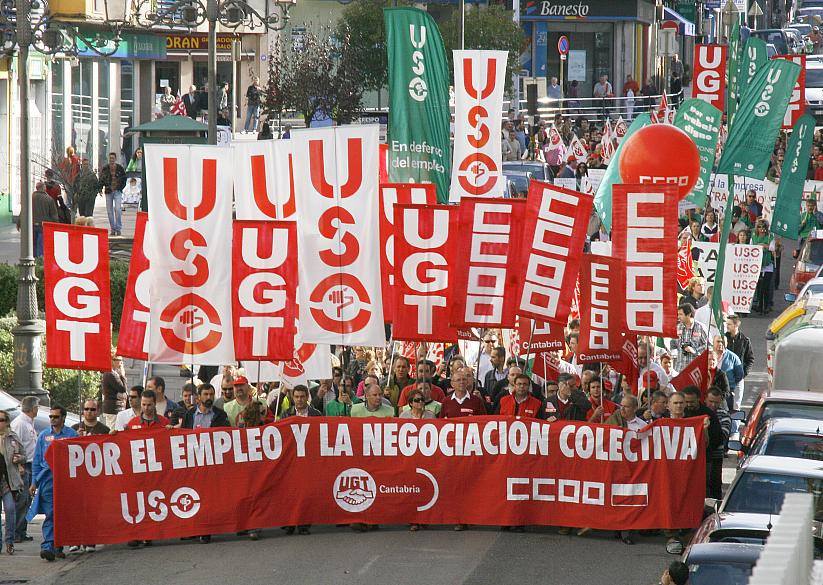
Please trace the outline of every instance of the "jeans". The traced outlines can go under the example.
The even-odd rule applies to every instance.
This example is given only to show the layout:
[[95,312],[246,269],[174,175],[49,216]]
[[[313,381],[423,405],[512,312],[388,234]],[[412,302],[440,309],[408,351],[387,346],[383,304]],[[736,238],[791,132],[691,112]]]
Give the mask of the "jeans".
[[56,548],[54,545],[54,517],[53,494],[53,486],[50,482],[39,487],[40,491],[40,507],[45,516],[42,526],[43,541],[41,544],[41,550],[45,550],[55,552],[62,550],[62,547]]
[[259,118],[260,106],[256,105],[257,106],[248,106],[246,118],[244,126],[244,130],[247,132],[252,131],[256,131]]
[[38,225],[34,224],[33,227],[33,245],[34,257],[37,258],[44,256],[44,246],[43,229],[42,224]]
[[118,233],[122,231],[122,192],[118,190],[106,194],[106,204],[109,222],[111,230]]
[[[4,543],[8,545],[13,545],[15,537],[16,513],[15,499],[11,491],[10,491],[0,497],[0,511],[5,510],[5,515],[6,519],[5,526],[6,530],[5,533]],[[2,529],[0,529],[0,537],[2,537]]]
[[19,540],[27,535],[27,525],[26,514],[31,503],[31,497],[29,492],[29,488],[31,480],[32,467],[32,463],[26,463],[25,468],[25,472],[21,474],[24,488],[18,494],[16,504],[17,520],[15,528],[15,538]]

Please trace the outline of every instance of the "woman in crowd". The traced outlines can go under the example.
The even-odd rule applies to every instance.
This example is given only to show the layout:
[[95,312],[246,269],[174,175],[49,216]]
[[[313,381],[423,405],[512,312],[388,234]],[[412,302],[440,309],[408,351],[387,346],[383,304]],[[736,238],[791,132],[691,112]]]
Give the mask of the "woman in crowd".
[[[431,386],[429,382],[420,381],[417,385],[417,387],[409,392],[408,397],[408,405],[401,408],[400,418],[423,419],[432,419],[436,418],[436,413],[428,407],[426,397],[423,388],[427,387],[430,395]],[[436,401],[429,401],[432,403],[439,405]]]
[[707,303],[704,293],[704,288],[705,286],[702,278],[697,276],[690,279],[686,289],[686,293],[681,300],[680,304],[686,303],[692,305],[695,310]]
[[704,221],[700,231],[701,241],[712,242],[717,242],[719,238],[719,228],[715,211],[709,207],[705,214]]
[[760,312],[765,315],[771,312],[773,303],[773,284],[774,262],[775,242],[768,230],[768,224],[766,220],[761,219],[756,222],[755,233],[750,240],[752,244],[760,246],[763,251],[763,255],[761,265],[761,272],[758,281],[752,305],[752,310]]
[[750,244],[750,233],[748,229],[744,229],[737,233],[737,244]]
[[18,493],[24,488],[21,474],[21,470],[26,460],[20,440],[10,427],[11,417],[7,411],[0,410],[0,511],[5,511],[5,522],[6,532],[4,540],[7,554],[14,555],[14,546],[16,519],[16,507],[15,499]]
[[714,386],[718,388],[723,394],[724,403],[730,392],[730,386],[726,374],[718,366],[720,356],[722,356],[722,352],[716,352],[709,348],[708,365],[709,380],[708,385],[709,387]]

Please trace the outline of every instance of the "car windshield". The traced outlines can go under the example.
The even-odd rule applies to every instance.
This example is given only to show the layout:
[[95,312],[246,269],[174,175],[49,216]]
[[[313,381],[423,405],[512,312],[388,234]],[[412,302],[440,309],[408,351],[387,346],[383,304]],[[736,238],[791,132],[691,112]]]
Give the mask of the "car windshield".
[[766,450],[763,454],[782,457],[788,457],[819,460],[823,460],[823,437],[817,436],[797,434],[775,434],[767,440]]
[[780,402],[774,401],[765,403],[762,415],[759,422],[760,427],[767,421],[772,418],[804,418],[818,420],[823,420],[823,403],[808,403]]
[[818,295],[823,294],[823,284],[814,284],[816,285],[811,285],[807,287],[805,291],[804,296],[814,296]]
[[806,72],[806,87],[811,88],[823,88],[823,68],[811,68],[807,67]]
[[5,410],[14,409],[18,407],[19,403],[12,397],[4,392],[0,391],[0,410]]
[[688,581],[689,585],[746,585],[752,572],[752,565],[747,563],[739,563],[719,562],[713,562],[694,564],[689,564],[689,577]]
[[512,164],[505,163],[503,166],[503,172],[530,173],[533,178],[540,180],[544,180],[548,177],[545,176],[545,169],[543,165],[527,164],[520,164],[516,163]]
[[823,510],[819,509],[822,503],[820,495],[823,488],[823,479],[771,473],[750,472],[746,471],[734,485],[731,492],[727,495],[723,512],[749,513],[778,515],[784,501],[784,495],[788,493],[810,493],[814,496],[815,506],[815,520],[823,520]]
[[818,266],[823,265],[823,239],[817,239],[809,242],[805,247],[803,254],[802,261],[806,263],[816,265]]
[[786,54],[788,53],[786,41],[782,31],[752,31],[751,35],[761,38],[767,43],[774,44],[780,54]]

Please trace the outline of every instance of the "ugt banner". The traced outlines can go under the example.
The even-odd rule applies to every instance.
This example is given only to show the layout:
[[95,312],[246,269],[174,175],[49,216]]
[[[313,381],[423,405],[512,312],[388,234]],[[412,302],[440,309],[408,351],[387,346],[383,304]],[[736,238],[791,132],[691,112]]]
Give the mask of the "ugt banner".
[[388,57],[390,107],[388,180],[400,183],[434,183],[439,203],[447,203],[451,165],[449,96],[449,71],[444,46],[438,27],[429,13],[415,8],[384,8]]
[[527,204],[527,222],[524,233],[534,235],[530,238],[524,236],[520,270],[523,284],[517,314],[543,321],[550,321],[565,324],[570,313],[572,299],[593,203],[592,196],[532,179],[530,183]]
[[684,131],[696,145],[700,159],[700,173],[694,186],[686,198],[692,205],[700,208],[704,207],[710,186],[709,182],[712,169],[715,161],[715,157],[722,117],[722,113],[719,109],[700,99],[690,99],[683,102],[677,111],[674,126]]
[[[46,454],[54,474],[55,544],[61,546],[94,542],[100,544],[222,533],[284,525],[369,523],[392,524],[562,525],[614,530],[696,527],[701,522],[705,489],[705,443],[702,418],[662,419],[638,432],[613,426],[483,416],[450,420],[418,420],[337,418],[289,419],[265,426],[240,429],[146,430],[54,441]],[[226,506],[226,487],[244,493]]]
[[111,370],[111,338],[110,285],[108,237],[106,229],[47,222],[43,224],[44,250],[44,272],[47,348],[46,362],[49,367],[106,371]]
[[804,114],[798,121],[791,134],[786,150],[771,223],[771,232],[789,239],[794,239],[798,237],[800,219],[797,211],[800,207],[808,165],[809,155],[815,129],[815,118],[809,114]]
[[289,360],[293,358],[297,310],[296,296],[298,259],[295,221],[259,221],[237,220],[233,222],[232,277],[232,317],[236,360]]
[[380,267],[378,201],[378,127],[374,125],[353,126],[299,130],[292,133],[294,169],[294,176],[304,178],[295,182],[298,220],[300,329],[303,342],[326,344],[380,346],[385,343],[380,272],[376,267]]
[[704,101],[722,111],[724,107],[726,84],[726,45],[714,44],[696,44],[694,51],[694,79],[693,97]]
[[519,296],[511,292],[519,290],[521,285],[520,254],[526,201],[519,199],[501,199],[465,198],[458,208],[457,265],[462,269],[455,271],[454,288],[451,292],[450,325],[463,329],[473,327],[514,327]]
[[621,361],[623,340],[625,298],[621,297],[625,289],[625,267],[622,259],[590,254],[584,254],[581,264],[580,331],[577,359],[578,363],[608,362],[613,363]]
[[394,293],[395,277],[394,273],[395,253],[395,234],[394,225],[396,205],[413,203],[434,205],[438,201],[434,184],[394,183],[385,183],[380,185],[380,246],[381,280],[384,320],[388,323],[393,322],[395,312],[394,303]]
[[149,308],[151,304],[149,264],[147,256],[147,244],[145,237],[148,213],[144,212],[137,212],[133,244],[123,304],[117,350],[118,355],[146,361],[148,357],[148,340]]
[[291,140],[265,140],[263,141],[239,141],[234,143],[236,169],[234,173],[234,185],[236,217],[241,220],[262,220],[295,219],[294,181],[292,171]]
[[148,199],[151,215],[147,230],[151,295],[149,338],[149,359],[156,363],[220,365],[234,362],[231,315],[231,256],[227,252],[232,237],[231,222],[231,198],[234,169],[232,149],[210,146],[166,145],[146,145],[145,154]]
[[614,227],[612,235],[614,257],[622,259],[625,264],[625,317],[626,331],[640,335],[658,335],[671,338],[676,336],[677,300],[677,264],[678,242],[670,235],[678,231],[677,204],[678,200],[676,187],[669,185],[614,185]]
[[502,174],[502,152],[501,129],[507,58],[507,51],[454,51],[455,99],[454,160],[449,201],[458,202],[464,197],[503,197],[505,189],[505,181]]
[[395,206],[395,269],[394,304],[400,317],[394,321],[393,339],[407,341],[457,341],[457,329],[449,325],[449,296],[453,286],[454,274],[451,267],[456,265],[457,208],[453,206],[403,204]]
[[804,113],[806,104],[805,96],[806,74],[806,55],[776,55],[775,59],[782,59],[791,61],[797,64],[801,67],[798,77],[793,89],[791,98],[787,107],[782,126],[782,129],[788,129],[793,128]]

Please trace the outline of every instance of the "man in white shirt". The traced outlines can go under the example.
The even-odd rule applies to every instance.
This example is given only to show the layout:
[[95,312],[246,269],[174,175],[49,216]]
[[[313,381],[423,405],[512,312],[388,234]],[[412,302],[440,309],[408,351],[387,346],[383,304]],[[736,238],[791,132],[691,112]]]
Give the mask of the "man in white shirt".
[[128,392],[129,407],[118,413],[115,420],[114,429],[117,431],[124,431],[128,422],[133,418],[141,414],[141,397],[143,389],[141,386],[133,386]]
[[[16,521],[14,537],[15,543],[22,543],[33,539],[26,534],[27,528],[26,514],[30,504],[30,497],[28,487],[31,483],[32,475],[32,466],[37,440],[37,432],[33,423],[39,408],[39,399],[35,396],[26,396],[21,402],[21,414],[12,421],[10,427],[11,431],[15,433],[19,439],[26,456],[25,472],[21,478],[26,489],[21,490],[16,499]],[[8,526],[6,530],[12,530]]]

